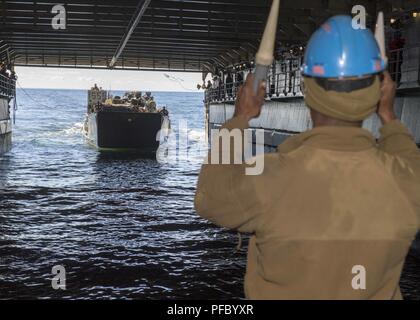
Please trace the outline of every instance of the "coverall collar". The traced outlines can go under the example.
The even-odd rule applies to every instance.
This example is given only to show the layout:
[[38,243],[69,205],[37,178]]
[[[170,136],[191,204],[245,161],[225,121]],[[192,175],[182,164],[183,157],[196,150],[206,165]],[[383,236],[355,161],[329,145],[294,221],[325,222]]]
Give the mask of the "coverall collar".
[[346,127],[318,127],[309,131],[288,139],[282,144],[278,146],[278,151],[281,153],[289,153],[303,146],[308,146],[320,149],[330,150],[334,151],[353,152],[363,151],[375,147],[376,141],[373,135],[368,131],[362,128]]

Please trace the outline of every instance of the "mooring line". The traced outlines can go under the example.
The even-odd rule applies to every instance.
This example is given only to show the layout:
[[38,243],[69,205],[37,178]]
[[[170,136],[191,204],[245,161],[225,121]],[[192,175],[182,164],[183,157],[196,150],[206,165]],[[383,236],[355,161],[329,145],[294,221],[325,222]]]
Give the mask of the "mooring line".
[[27,93],[25,89],[20,85],[19,81],[16,81],[17,85],[18,84],[20,91],[21,89],[23,93],[30,99],[34,102],[41,106],[48,108],[50,108],[50,106],[44,104],[39,102],[40,101],[37,101],[33,98],[32,97],[29,93]]

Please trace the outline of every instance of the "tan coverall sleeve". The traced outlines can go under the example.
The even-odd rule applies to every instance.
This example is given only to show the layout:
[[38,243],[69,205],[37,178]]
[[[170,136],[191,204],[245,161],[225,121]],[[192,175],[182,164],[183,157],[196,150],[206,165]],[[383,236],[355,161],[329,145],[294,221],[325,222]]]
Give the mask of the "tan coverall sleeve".
[[403,162],[406,169],[404,170],[395,170],[394,174],[410,200],[414,206],[420,222],[420,151],[408,129],[398,120],[394,120],[384,126],[381,130],[381,137],[379,141],[379,148],[386,153],[390,154],[398,158],[398,160]]
[[381,150],[387,153],[392,155],[399,156],[407,161],[411,164],[420,168],[420,152],[412,136],[406,126],[398,120],[395,120],[381,127],[381,137],[379,141],[379,146]]
[[[221,164],[204,164],[200,173],[197,191],[195,199],[195,208],[200,216],[222,227],[238,230],[245,233],[254,233],[256,228],[256,218],[261,211],[261,207],[256,194],[253,180],[254,178],[245,174],[246,165],[236,164],[229,164],[225,165]],[[238,118],[233,118],[221,128],[230,130],[240,129],[242,132],[249,127],[247,122]],[[233,149],[231,145],[231,163],[233,163]],[[223,144],[220,144],[220,150]]]

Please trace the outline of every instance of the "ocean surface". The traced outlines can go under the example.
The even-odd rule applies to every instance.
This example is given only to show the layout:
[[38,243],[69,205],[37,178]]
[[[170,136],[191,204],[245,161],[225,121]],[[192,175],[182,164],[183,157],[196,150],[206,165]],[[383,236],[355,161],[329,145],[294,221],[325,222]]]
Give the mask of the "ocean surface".
[[[131,155],[102,154],[87,145],[81,131],[86,110],[87,92],[71,90],[24,90],[17,93],[19,107],[14,131],[12,151],[0,160],[0,298],[125,298],[129,299],[192,298],[231,298],[243,296],[242,284],[245,262],[245,251],[236,252],[237,236],[213,226],[197,216],[193,208],[193,198],[198,175],[203,158],[194,152],[199,144],[204,145],[205,119],[202,93],[153,93],[159,105],[167,105],[175,131],[179,122],[188,124],[188,145],[191,155],[187,157],[184,149],[176,160],[162,164],[154,160]],[[54,291],[51,286],[52,268],[55,264],[64,266],[67,274],[66,291]]]
[[[87,92],[74,90],[48,90],[20,89],[17,96],[19,108],[14,129],[14,149],[0,160],[0,299],[18,298],[65,299],[243,299],[243,279],[246,261],[246,246],[241,250],[237,250],[238,237],[235,233],[220,229],[197,217],[193,207],[195,188],[205,149],[205,119],[202,93],[154,93],[158,106],[167,105],[176,136],[187,143],[180,143],[177,152],[165,163],[132,155],[102,154],[87,145],[81,132],[86,109]],[[410,256],[401,283],[406,298],[420,300],[420,261]],[[53,266],[65,266],[67,290],[53,290],[51,283]]]

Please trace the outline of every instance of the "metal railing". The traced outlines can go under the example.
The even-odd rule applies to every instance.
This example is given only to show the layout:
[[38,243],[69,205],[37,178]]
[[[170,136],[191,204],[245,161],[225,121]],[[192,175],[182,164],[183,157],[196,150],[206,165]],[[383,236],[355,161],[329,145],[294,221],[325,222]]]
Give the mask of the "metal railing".
[[[302,86],[302,76],[301,72],[302,56],[281,61],[276,61],[272,66],[267,79],[267,90],[266,99],[277,99],[299,97],[303,97]],[[397,84],[398,88],[401,84],[402,77],[404,72],[414,71],[418,71],[420,76],[420,71],[418,65],[414,63],[413,68],[403,67],[404,59],[407,59],[407,55],[411,55],[410,50],[420,49],[420,45],[417,47],[406,47],[388,51],[388,69],[393,79]],[[234,101],[242,82],[234,82],[236,83],[221,84],[219,87],[206,90],[205,98],[206,102],[217,102]]]
[[402,72],[402,65],[404,57],[404,50],[403,48],[401,49],[393,50],[389,52],[388,57],[389,55],[388,65],[388,69],[390,74],[392,78],[396,83],[397,87],[401,84]]
[[205,98],[206,102],[214,102],[231,101],[235,100],[239,89],[243,82],[241,81],[242,82],[238,82],[223,84],[224,83],[221,84],[217,87],[208,89],[205,91]]
[[296,58],[290,58],[280,62],[276,62],[273,67],[273,71],[269,74],[267,84],[267,94],[269,98],[282,97],[286,98],[289,97],[302,97],[302,75],[301,73],[302,57],[298,57]]
[[12,79],[7,76],[0,74],[0,96],[11,98],[15,97],[16,89],[16,80]]
[[[270,69],[270,70],[267,80],[267,89],[266,96],[267,98],[294,97],[302,96],[301,83],[302,77],[300,67],[301,69],[301,57],[297,57],[275,62]],[[218,86],[206,90],[205,95],[205,102],[216,102],[233,101],[235,100],[240,87],[243,83],[243,81],[236,81],[238,82],[226,83],[221,82]],[[248,72],[245,71],[244,79]]]

